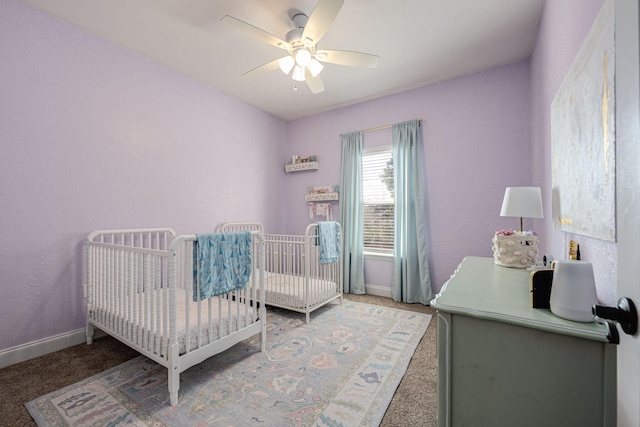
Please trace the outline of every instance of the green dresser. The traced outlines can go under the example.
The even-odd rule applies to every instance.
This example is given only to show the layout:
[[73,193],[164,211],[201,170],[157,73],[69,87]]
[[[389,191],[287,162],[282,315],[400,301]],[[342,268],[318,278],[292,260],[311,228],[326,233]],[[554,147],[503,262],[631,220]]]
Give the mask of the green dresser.
[[492,258],[466,257],[431,304],[437,311],[438,397],[438,427],[527,427],[590,427],[616,427],[616,346],[607,342],[607,328],[601,324],[573,322],[557,317],[548,309],[530,308],[529,270],[496,266]]

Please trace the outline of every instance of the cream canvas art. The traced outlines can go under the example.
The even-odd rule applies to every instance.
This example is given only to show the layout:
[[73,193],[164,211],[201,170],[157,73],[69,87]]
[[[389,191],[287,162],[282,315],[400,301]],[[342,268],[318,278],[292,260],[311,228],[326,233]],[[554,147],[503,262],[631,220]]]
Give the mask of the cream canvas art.
[[563,231],[589,236],[609,241],[616,241],[615,216],[615,100],[614,1],[607,0],[602,8],[552,103],[551,110],[553,217]]

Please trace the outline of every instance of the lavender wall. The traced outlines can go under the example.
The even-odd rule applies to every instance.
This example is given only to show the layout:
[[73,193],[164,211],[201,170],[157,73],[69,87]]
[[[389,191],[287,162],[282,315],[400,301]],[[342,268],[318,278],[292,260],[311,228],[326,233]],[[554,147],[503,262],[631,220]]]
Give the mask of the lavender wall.
[[571,239],[576,240],[580,245],[582,258],[593,263],[599,299],[606,304],[615,305],[616,299],[617,261],[617,248],[615,243],[562,232],[551,217],[551,143],[550,106],[553,99],[603,4],[603,0],[567,0],[561,1],[548,1],[546,5],[535,50],[531,60],[532,114],[532,132],[533,184],[542,186],[545,218],[541,228],[541,245],[546,253],[553,254],[556,259],[566,259],[568,255],[568,244]]
[[[434,289],[438,291],[464,256],[471,255],[491,256],[491,239],[495,230],[517,226],[516,219],[499,217],[505,186],[530,184],[531,174],[529,63],[526,61],[344,108],[288,123],[287,154],[317,154],[320,162],[319,171],[287,175],[285,183],[287,208],[285,212],[288,232],[301,232],[309,221],[304,200],[307,185],[323,185],[340,182],[340,134],[347,132],[423,117],[423,137],[425,148],[431,276]],[[379,144],[384,137],[391,144],[391,131],[365,133],[365,146]],[[366,282],[380,284],[375,277],[367,277]]]
[[[514,219],[498,217],[505,186],[535,184],[543,187],[546,218],[524,224],[541,232],[542,250],[561,258],[571,237],[579,241],[584,258],[594,263],[600,300],[610,303],[615,299],[616,244],[567,234],[556,229],[550,215],[550,103],[602,4],[602,0],[571,0],[547,3],[535,52],[531,60],[471,75],[285,124],[279,120],[13,0],[0,0],[0,140],[0,235],[0,271],[3,293],[0,303],[0,350],[84,327],[82,291],[83,238],[95,228],[171,226],[179,233],[194,233],[231,219],[262,220],[269,231],[300,233],[309,222],[304,197],[307,185],[339,184],[340,133],[423,117],[432,281],[437,292],[464,255],[489,256],[493,230],[515,226]],[[316,154],[320,161],[320,171],[285,175],[282,167],[291,154]],[[367,283],[389,286],[391,263],[367,264]],[[365,146],[391,143],[389,129],[365,134]]]
[[202,85],[13,0],[0,0],[0,183],[0,275],[3,287],[0,302],[0,350],[82,328],[85,321],[82,296],[83,270],[83,240],[90,231],[100,228],[171,226],[180,234],[212,230],[218,223],[233,219],[259,219],[271,228],[281,228],[283,219],[279,188],[283,185],[284,174],[279,167],[285,152],[286,123]]

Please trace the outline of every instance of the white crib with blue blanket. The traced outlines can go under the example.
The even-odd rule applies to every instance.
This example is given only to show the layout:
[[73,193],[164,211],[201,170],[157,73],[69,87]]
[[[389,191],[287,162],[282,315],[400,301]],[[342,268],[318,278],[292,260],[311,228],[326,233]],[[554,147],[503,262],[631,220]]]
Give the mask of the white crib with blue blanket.
[[168,369],[169,402],[174,406],[178,403],[179,378],[180,373],[239,342],[259,334],[260,351],[264,351],[266,342],[266,311],[264,307],[258,308],[254,301],[264,299],[264,238],[261,232],[251,232],[251,271],[258,274],[252,274],[244,288],[201,300],[193,295],[200,295],[200,281],[194,273],[194,252],[197,248],[197,235],[176,236],[174,231],[168,228],[155,229],[101,230],[89,234],[87,245],[87,279],[85,287],[85,296],[87,303],[87,343],[91,345],[95,326]]
[[[265,297],[259,300],[268,305],[306,314],[306,323],[309,324],[311,312],[335,300],[342,302],[343,295],[342,268],[342,259],[341,250],[336,260],[329,263],[321,263],[321,247],[319,241],[319,225],[315,222],[307,227],[304,235],[264,234],[265,244]],[[222,232],[247,230],[263,233],[263,225],[258,222],[229,222],[221,226]],[[337,223],[338,235],[341,235],[341,226]]]

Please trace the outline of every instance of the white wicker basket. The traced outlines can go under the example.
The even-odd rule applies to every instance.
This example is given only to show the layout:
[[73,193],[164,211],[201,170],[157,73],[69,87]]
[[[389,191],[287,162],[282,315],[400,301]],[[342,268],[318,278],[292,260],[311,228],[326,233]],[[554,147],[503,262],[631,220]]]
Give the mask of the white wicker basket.
[[493,244],[493,251],[495,264],[507,267],[522,268],[526,268],[536,263],[538,254],[538,238],[534,235],[524,235],[520,234],[506,235],[500,235],[496,234],[492,240]]

